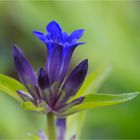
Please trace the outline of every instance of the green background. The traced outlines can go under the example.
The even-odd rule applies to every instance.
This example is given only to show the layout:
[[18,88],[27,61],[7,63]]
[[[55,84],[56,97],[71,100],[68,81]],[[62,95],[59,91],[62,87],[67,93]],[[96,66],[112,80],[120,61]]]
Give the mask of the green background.
[[[111,64],[113,69],[107,80],[100,89],[100,92],[109,93],[120,93],[140,91],[140,15],[139,17],[140,9],[140,2],[136,1],[88,1],[90,2],[82,1],[39,1],[0,1],[0,73],[6,74],[11,76],[17,78],[11,53],[12,44],[16,43],[20,46],[36,70],[37,71],[45,62],[45,55],[44,51],[46,50],[44,46],[32,33],[33,30],[41,31],[45,33],[45,27],[48,22],[55,20],[59,22],[65,31],[69,33],[75,29],[82,28],[87,30],[81,40],[87,43],[78,47],[73,55],[71,67],[73,67],[79,63],[82,59],[87,58],[89,59],[89,73],[94,70],[99,66],[103,64]],[[119,105],[115,105],[111,107],[98,108],[96,109],[87,111],[87,113],[82,133],[81,139],[96,138],[116,139],[125,138],[140,138],[139,129],[140,131],[140,96],[135,99],[126,103]],[[32,134],[37,134],[38,130],[45,128],[45,116],[26,111],[24,111],[20,105],[11,98],[4,94],[0,94],[0,138],[24,138],[31,137]]]

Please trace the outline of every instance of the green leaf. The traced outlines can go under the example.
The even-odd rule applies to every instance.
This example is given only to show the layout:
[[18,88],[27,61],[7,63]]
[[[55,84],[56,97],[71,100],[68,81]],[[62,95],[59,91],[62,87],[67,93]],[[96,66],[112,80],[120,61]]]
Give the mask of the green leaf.
[[132,99],[136,97],[139,93],[137,92],[133,93],[132,93],[116,94],[112,95],[114,94],[89,94],[85,96],[85,100],[79,105],[75,106],[63,114],[60,115],[70,115],[77,112],[83,111],[89,109],[95,108],[96,107],[109,106],[115,104],[121,103]]
[[19,82],[16,80],[10,77],[0,74],[0,91],[6,93],[18,101],[22,101],[21,100],[16,91],[19,90],[21,90],[26,91],[25,87]]
[[72,100],[77,98],[83,95],[85,95],[89,93],[89,92],[93,92],[94,90],[94,92],[98,90],[105,80],[110,73],[112,68],[110,65],[103,65],[97,68],[97,69],[87,76],[82,86],[76,95],[76,96],[73,97]]
[[70,140],[71,138],[74,134],[75,132],[76,136],[76,137],[78,140],[83,127],[83,123],[85,119],[86,113],[84,112],[79,112],[79,113],[72,115],[68,117],[67,118],[67,126],[68,124],[66,136],[67,139],[65,140]]
[[26,110],[35,111],[40,112],[44,112],[45,111],[43,107],[38,107],[34,106],[34,104],[32,102],[28,101],[26,102],[21,103],[22,107]]

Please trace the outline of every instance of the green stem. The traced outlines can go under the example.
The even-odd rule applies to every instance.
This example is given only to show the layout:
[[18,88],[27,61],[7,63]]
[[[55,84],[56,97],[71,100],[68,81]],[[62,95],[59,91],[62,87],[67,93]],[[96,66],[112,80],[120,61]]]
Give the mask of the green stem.
[[56,134],[54,121],[54,117],[53,113],[48,113],[47,116],[47,130],[48,134],[47,132],[48,136],[47,134],[49,140],[55,140],[56,138]]

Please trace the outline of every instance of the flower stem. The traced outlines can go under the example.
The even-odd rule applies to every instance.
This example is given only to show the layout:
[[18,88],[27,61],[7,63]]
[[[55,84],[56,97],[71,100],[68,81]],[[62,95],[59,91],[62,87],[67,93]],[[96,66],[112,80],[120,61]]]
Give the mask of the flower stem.
[[48,113],[47,116],[47,125],[48,139],[51,140],[56,140],[56,134],[54,121],[54,117],[53,113]]

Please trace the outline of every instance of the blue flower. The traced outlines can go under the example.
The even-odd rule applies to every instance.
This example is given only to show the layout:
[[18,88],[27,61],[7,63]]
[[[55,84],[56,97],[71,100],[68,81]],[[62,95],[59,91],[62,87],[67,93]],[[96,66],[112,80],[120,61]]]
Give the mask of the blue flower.
[[66,32],[63,32],[61,28],[57,22],[53,21],[47,25],[46,30],[49,32],[46,35],[42,33],[37,31],[33,31],[33,32],[40,40],[46,44],[48,50],[47,54],[46,63],[46,69],[51,83],[54,83],[52,82],[57,81],[62,82],[62,81],[64,78],[66,73],[74,50],[78,45],[83,44],[85,43],[83,42],[77,43],[78,39],[80,39],[82,36],[85,30],[81,29],[73,31],[69,36]]
[[66,111],[70,108],[83,102],[84,98],[84,96],[78,98],[74,100],[70,101],[71,97],[75,96],[77,92],[80,88],[84,80],[87,73],[88,65],[88,60],[86,59],[82,61],[79,65],[75,67],[73,71],[68,75],[67,73],[70,61],[74,50],[78,45],[83,44],[85,43],[83,42],[78,43],[77,41],[82,37],[84,30],[80,29],[73,32],[69,35],[65,32],[63,32],[61,28],[57,22],[53,21],[47,25],[46,29],[49,33],[46,35],[40,32],[36,31],[33,32],[42,42],[46,44],[47,48],[46,63],[45,67],[39,69],[38,74],[36,74],[32,66],[28,61],[21,50],[15,45],[14,44],[13,50],[13,54],[15,66],[19,77],[21,81],[25,86],[29,93],[29,94],[24,92],[20,90],[17,91],[19,96],[24,100],[22,101],[30,101],[36,106],[41,106],[45,109],[45,113],[49,112],[53,112],[56,116]]

